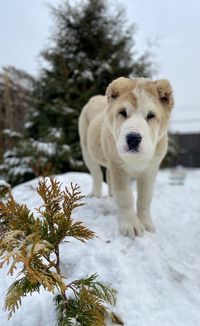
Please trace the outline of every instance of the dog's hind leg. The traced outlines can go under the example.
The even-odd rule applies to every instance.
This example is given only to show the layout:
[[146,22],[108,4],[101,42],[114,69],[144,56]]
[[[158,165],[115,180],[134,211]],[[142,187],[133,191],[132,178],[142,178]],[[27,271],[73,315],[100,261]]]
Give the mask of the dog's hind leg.
[[93,182],[92,190],[89,196],[93,196],[100,197],[102,188],[103,176],[102,171],[100,166],[91,156],[88,151],[87,137],[89,136],[87,135],[88,129],[88,121],[85,112],[83,112],[80,117],[79,120],[79,130],[80,140],[83,158],[86,165],[88,169],[92,176]]
[[103,174],[100,165],[91,159],[88,153],[84,153],[84,160],[92,176],[93,181],[92,190],[89,196],[101,197],[102,190]]
[[108,185],[108,194],[111,198],[113,196],[112,185],[110,171],[107,167],[106,172],[106,181]]

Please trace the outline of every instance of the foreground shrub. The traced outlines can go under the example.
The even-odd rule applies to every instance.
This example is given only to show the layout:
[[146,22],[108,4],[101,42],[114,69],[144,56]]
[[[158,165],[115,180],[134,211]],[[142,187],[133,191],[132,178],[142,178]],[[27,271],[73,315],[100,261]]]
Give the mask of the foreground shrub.
[[5,263],[9,265],[9,274],[13,275],[14,271],[18,270],[17,280],[10,286],[6,295],[4,308],[8,311],[8,319],[20,307],[22,298],[34,292],[40,292],[41,287],[48,291],[53,293],[57,292],[54,301],[56,306],[58,326],[62,325],[101,326],[106,325],[106,319],[109,318],[115,323],[123,325],[122,321],[110,310],[110,306],[114,304],[116,295],[115,291],[109,287],[97,281],[97,274],[66,284],[66,276],[61,272],[60,257],[60,245],[69,241],[70,236],[80,241],[85,242],[95,237],[95,233],[84,226],[82,222],[74,222],[71,215],[73,210],[78,207],[84,204],[81,202],[82,196],[77,185],[71,185],[70,189],[61,190],[61,184],[53,178],[39,181],[37,191],[43,201],[43,205],[36,209],[37,216],[29,210],[27,206],[18,204],[11,195],[8,201],[0,204],[0,222],[4,230],[1,234],[0,243],[0,254],[1,260],[0,265],[1,269]]

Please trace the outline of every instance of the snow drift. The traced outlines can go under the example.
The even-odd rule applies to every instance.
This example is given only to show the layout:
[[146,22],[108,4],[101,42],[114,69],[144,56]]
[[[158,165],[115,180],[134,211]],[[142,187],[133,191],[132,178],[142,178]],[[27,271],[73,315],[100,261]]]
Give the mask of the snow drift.
[[[74,218],[83,221],[85,225],[97,233],[98,238],[90,241],[85,245],[75,240],[61,248],[62,269],[70,279],[79,278],[97,272],[101,281],[111,284],[118,292],[116,311],[123,319],[126,326],[195,326],[200,324],[200,202],[199,198],[200,190],[200,170],[187,170],[185,182],[177,185],[171,182],[171,172],[168,170],[159,172],[156,184],[152,207],[152,214],[157,230],[155,234],[145,233],[144,237],[132,240],[119,234],[116,217],[117,211],[113,199],[103,197],[99,199],[93,198],[85,198],[86,205],[77,209],[74,214]],[[44,291],[23,299],[21,307],[9,322],[6,313],[2,310],[3,302],[7,288],[12,282],[14,278],[6,276],[6,269],[0,271],[0,321],[1,326],[26,326],[30,324],[34,326],[54,326],[56,321],[52,299],[52,295]],[[13,193],[16,200],[21,203],[26,203],[32,210],[41,203],[35,189],[39,180],[35,179],[14,188]],[[82,193],[86,194],[90,191],[91,183],[91,178],[88,174],[78,173],[68,173],[57,177],[64,187],[72,182],[80,185]],[[104,183],[104,196],[108,188]],[[133,181],[133,191],[135,192],[135,185]]]

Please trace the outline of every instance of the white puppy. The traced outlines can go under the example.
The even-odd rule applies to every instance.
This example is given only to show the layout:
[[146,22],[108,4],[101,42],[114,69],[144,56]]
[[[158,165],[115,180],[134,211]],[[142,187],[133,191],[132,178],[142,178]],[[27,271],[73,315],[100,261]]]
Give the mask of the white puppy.
[[[88,168],[93,178],[93,187],[91,195],[100,196],[103,177],[102,176],[101,166],[107,167],[107,179],[109,186],[109,194],[113,193],[115,199],[119,210],[119,225],[122,234],[132,237],[143,235],[144,229],[154,232],[155,230],[150,213],[150,205],[152,197],[154,183],[159,166],[167,151],[167,133],[169,117],[174,104],[172,90],[171,86],[167,80],[159,80],[153,81],[149,79],[141,78],[136,78],[132,79],[120,77],[112,82],[108,87],[106,92],[106,96],[98,96],[92,97],[82,110],[79,121],[79,131],[83,157]],[[134,176],[137,180],[138,201],[137,199],[137,215],[134,209],[133,197],[130,185],[130,178]]]

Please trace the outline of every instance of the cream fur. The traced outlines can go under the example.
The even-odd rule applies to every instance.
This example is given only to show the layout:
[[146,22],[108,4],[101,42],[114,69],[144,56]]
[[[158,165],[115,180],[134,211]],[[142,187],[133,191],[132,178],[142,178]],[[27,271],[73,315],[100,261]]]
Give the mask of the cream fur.
[[[107,167],[107,179],[109,186],[109,195],[113,193],[119,212],[119,225],[121,233],[131,237],[142,236],[145,229],[151,232],[155,230],[150,213],[150,206],[153,193],[153,188],[156,176],[159,166],[167,151],[167,131],[170,114],[174,104],[172,90],[171,86],[167,80],[161,80],[153,81],[149,79],[141,78],[136,78],[132,79],[121,77],[112,82],[108,87],[106,91],[106,96],[96,96],[90,99],[83,109],[79,121],[79,132],[83,157],[88,168],[93,178],[92,196],[101,196],[102,176],[101,166]],[[126,136],[131,133],[139,133],[142,139],[137,151],[132,151],[127,147]],[[130,185],[130,180],[134,176],[137,180],[137,189],[138,193],[137,208],[137,213],[135,212],[134,207],[133,197]],[[154,113],[155,117],[148,120],[147,116],[150,111]],[[125,109],[127,117],[123,117],[120,112]]]

